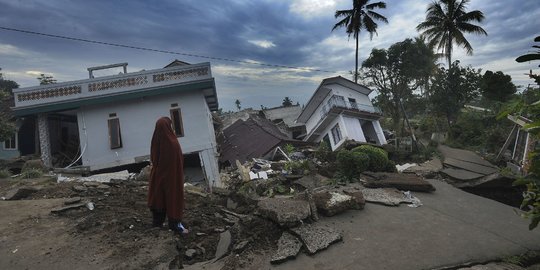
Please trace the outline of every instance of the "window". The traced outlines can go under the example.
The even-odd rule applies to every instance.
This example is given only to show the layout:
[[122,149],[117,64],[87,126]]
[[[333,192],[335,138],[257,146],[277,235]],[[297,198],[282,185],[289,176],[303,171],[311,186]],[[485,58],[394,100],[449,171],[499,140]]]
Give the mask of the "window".
[[177,107],[177,104],[172,104],[171,107],[170,112],[170,116],[172,121],[173,129],[177,137],[183,137],[184,135],[183,125],[182,118],[181,109]]
[[354,109],[358,109],[357,102],[356,104],[356,99],[352,98],[348,98],[349,103],[351,108]]
[[16,150],[17,148],[17,135],[15,132],[11,137],[11,138],[5,141],[4,142],[4,150]]
[[[122,142],[119,118],[110,118],[108,120],[109,138],[110,148],[113,149],[121,148],[122,146]],[[116,116],[116,114],[112,114],[109,116],[113,115]]]
[[332,135],[334,143],[334,145],[338,145],[336,144],[341,141],[342,137],[342,135],[340,129],[339,124],[336,124],[331,130]]

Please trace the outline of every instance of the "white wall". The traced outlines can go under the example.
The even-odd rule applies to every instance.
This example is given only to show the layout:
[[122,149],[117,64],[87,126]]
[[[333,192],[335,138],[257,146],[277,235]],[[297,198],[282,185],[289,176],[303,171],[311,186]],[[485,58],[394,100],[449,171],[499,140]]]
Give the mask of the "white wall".
[[349,117],[347,116],[343,116],[345,132],[346,132],[348,138],[354,140],[358,142],[366,142],[366,139],[359,120],[358,118]]
[[[215,148],[215,140],[214,133],[208,118],[209,112],[202,91],[191,91],[176,94],[148,97],[115,103],[81,108],[78,112],[78,123],[82,149],[86,146],[82,161],[84,166],[90,166],[92,170],[133,163],[135,157],[139,157],[149,155],[151,139],[157,119],[163,116],[171,117],[169,112],[172,103],[177,103],[181,111],[185,136],[178,139],[184,153],[190,153]],[[116,113],[120,123],[122,142],[123,147],[116,149],[110,149],[108,134],[108,121],[110,113]]]
[[[316,142],[320,142],[327,135],[328,135],[330,140],[330,144],[332,151],[339,147],[339,146],[347,140],[347,135],[345,132],[345,124],[341,115],[337,117],[328,125],[317,139]],[[339,142],[335,143],[332,135],[331,130],[336,124],[339,124],[340,130],[342,135],[342,139]]]

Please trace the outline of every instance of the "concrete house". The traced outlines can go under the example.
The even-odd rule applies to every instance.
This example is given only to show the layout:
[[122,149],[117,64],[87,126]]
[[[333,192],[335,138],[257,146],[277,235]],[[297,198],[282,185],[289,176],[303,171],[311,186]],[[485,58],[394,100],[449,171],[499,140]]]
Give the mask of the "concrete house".
[[336,150],[340,146],[347,140],[353,140],[359,142],[382,145],[387,143],[380,125],[379,120],[383,115],[379,108],[373,106],[368,96],[373,91],[368,88],[355,83],[340,76],[329,78],[323,80],[298,117],[296,122],[305,124],[307,132],[303,140],[309,142],[319,142],[323,140],[328,142],[332,150]]
[[[9,145],[18,149],[22,155],[36,153],[40,153],[43,161],[48,166],[56,168],[74,166],[82,170],[93,171],[141,162],[149,160],[150,144],[156,120],[160,117],[167,116],[173,120],[173,127],[184,153],[186,166],[198,167],[199,173],[212,186],[220,186],[215,136],[211,111],[218,110],[218,105],[215,84],[209,63],[189,64],[179,61],[174,61],[165,68],[131,73],[127,73],[127,63],[99,67],[89,68],[89,79],[23,88],[13,90],[15,105],[12,109],[21,122],[16,142]],[[94,70],[123,67],[124,72],[118,75],[94,78]]]

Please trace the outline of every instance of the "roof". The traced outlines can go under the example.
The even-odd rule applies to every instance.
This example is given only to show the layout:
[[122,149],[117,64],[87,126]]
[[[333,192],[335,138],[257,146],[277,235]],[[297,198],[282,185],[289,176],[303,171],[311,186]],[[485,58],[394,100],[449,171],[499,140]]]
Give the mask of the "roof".
[[211,74],[210,63],[201,63],[193,65],[177,65],[166,68],[94,78],[23,88],[13,89],[15,104],[13,110],[15,115],[20,116],[46,112],[51,112],[69,109],[76,109],[82,106],[97,104],[110,103],[137,98],[188,91],[198,91],[202,92],[210,111],[218,110],[218,101],[214,79]]
[[301,105],[294,105],[292,106],[283,106],[267,109],[262,110],[266,118],[272,121],[278,120],[282,120],[288,127],[298,126],[300,124],[295,123],[295,121],[302,111]]
[[296,140],[290,139],[284,134],[280,132],[278,128],[270,121],[259,117],[254,116],[244,120],[238,120],[223,131],[224,136],[219,142],[221,155],[220,162],[224,162],[229,161],[230,165],[234,165],[236,160],[244,162],[253,158],[258,158],[262,157],[271,151],[277,146],[283,143],[304,144],[304,142]]
[[354,82],[338,75],[337,77],[333,77],[324,79],[318,87],[308,102],[305,106],[303,111],[298,117],[296,121],[300,123],[305,123],[309,118],[315,111],[324,100],[327,95],[331,92],[331,88],[323,87],[332,84],[338,84],[358,92],[362,94],[368,95],[373,91],[365,86]]

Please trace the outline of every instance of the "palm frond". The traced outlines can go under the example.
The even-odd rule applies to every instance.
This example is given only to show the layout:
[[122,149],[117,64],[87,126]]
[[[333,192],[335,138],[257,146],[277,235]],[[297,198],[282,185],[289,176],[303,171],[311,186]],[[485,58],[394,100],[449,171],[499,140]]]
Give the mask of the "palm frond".
[[372,10],[376,8],[385,9],[386,7],[386,3],[381,1],[380,2],[376,2],[376,3],[369,4],[365,6],[367,10]]
[[351,16],[351,15],[353,12],[353,10],[337,10],[334,15],[336,19],[337,18],[347,16]]
[[472,21],[481,22],[485,19],[483,12],[479,11],[480,10],[476,10],[474,11],[468,12],[461,15],[457,20],[457,21],[462,22],[468,22]]
[[457,44],[463,46],[461,47],[465,48],[466,52],[468,55],[472,55],[473,51],[473,49],[471,45],[465,37],[464,37],[462,32],[460,31],[455,31],[452,35]]
[[459,30],[464,32],[477,34],[480,35],[482,34],[487,36],[488,35],[486,31],[481,27],[473,24],[467,23],[459,23],[456,25]]
[[381,21],[385,23],[388,23],[388,21],[386,17],[376,12],[372,11],[367,11],[367,15],[368,15],[373,18],[377,20]]

